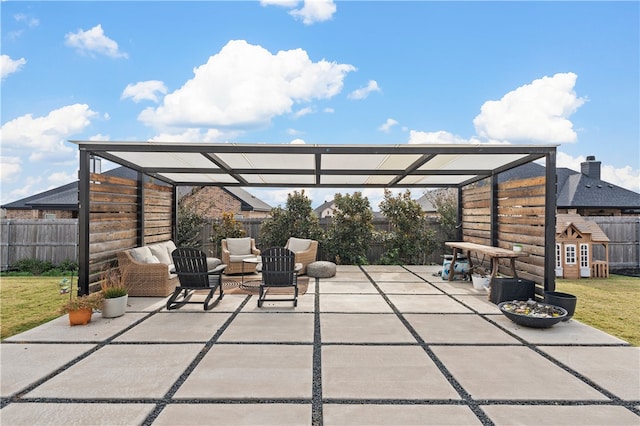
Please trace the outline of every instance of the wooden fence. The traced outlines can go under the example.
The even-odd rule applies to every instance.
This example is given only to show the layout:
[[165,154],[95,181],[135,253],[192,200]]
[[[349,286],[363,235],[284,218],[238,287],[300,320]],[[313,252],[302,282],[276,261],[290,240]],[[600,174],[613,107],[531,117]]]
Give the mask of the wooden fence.
[[8,270],[17,260],[34,258],[44,261],[49,261],[55,264],[59,264],[66,260],[76,260],[78,252],[78,219],[37,220],[31,219],[1,219],[0,224],[0,267],[2,271]]
[[[610,240],[609,245],[609,270],[614,272],[619,271],[635,271],[636,274],[640,273],[640,216],[592,216],[587,219],[597,223]],[[594,259],[605,259],[604,250],[602,246],[594,245],[593,250]]]

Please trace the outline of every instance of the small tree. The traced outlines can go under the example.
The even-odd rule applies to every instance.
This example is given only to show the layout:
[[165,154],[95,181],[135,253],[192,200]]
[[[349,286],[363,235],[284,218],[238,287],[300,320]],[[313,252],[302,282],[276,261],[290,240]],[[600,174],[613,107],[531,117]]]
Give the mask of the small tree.
[[425,194],[427,198],[434,206],[438,215],[438,222],[440,225],[440,231],[437,235],[435,244],[443,253],[446,251],[444,243],[447,241],[456,241],[458,238],[458,230],[457,232],[458,219],[457,193],[455,189],[446,189],[444,190],[437,190],[426,192]]
[[222,239],[231,238],[240,238],[245,236],[246,232],[241,225],[235,218],[234,213],[230,212],[224,212],[221,219],[215,219],[212,224],[210,240],[213,244],[214,250],[214,255],[218,255],[218,250],[221,246]]
[[385,189],[384,199],[380,204],[381,211],[390,221],[392,231],[386,240],[385,248],[386,252],[382,259],[382,263],[411,264],[424,264],[425,254],[430,253],[433,248],[434,231],[427,227],[426,218],[419,203],[411,198],[411,192],[407,190],[393,198],[391,191]]
[[368,198],[362,196],[361,192],[356,192],[352,195],[343,195],[339,193],[334,196],[334,202],[336,210],[327,234],[326,245],[330,256],[339,264],[367,264],[367,252],[373,237],[373,215]]
[[263,221],[260,231],[261,243],[263,247],[284,246],[289,238],[293,236],[300,238],[307,238],[322,241],[323,237],[323,232],[320,226],[318,217],[313,211],[311,199],[306,196],[304,190],[300,192],[296,191],[292,194],[288,194],[287,199],[286,208],[277,207],[272,209],[268,218]]
[[177,236],[176,243],[178,247],[201,247],[200,235],[205,219],[194,211],[186,208],[181,205],[178,211]]

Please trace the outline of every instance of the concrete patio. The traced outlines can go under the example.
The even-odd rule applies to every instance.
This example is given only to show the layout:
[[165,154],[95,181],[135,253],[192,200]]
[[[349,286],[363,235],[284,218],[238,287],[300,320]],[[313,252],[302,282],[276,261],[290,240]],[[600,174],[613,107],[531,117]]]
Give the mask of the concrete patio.
[[492,425],[640,425],[640,349],[573,319],[548,329],[530,329],[515,325],[468,282],[446,282],[433,275],[438,266],[339,266],[336,277],[311,282],[294,310],[290,302],[268,303],[257,309],[255,295],[229,294],[213,310],[204,313],[198,304],[167,312],[162,298],[131,298],[126,316],[108,320],[95,313],[90,325],[69,327],[66,316],[6,340],[0,347],[2,408],[0,418],[1,425],[125,425],[142,424],[165,425],[407,425],[411,424]]

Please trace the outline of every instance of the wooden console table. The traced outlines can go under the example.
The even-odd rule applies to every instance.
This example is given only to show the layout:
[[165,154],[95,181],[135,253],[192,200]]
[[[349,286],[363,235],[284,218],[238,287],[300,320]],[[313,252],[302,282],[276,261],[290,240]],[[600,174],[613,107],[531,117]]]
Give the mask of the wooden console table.
[[[513,277],[517,279],[517,273],[515,267],[515,259],[519,257],[525,257],[529,255],[526,253],[490,246],[466,242],[445,242],[446,246],[453,248],[453,257],[450,268],[450,271],[454,271],[454,267],[459,253],[466,252],[466,256],[468,260],[470,269],[473,267],[471,256],[471,252],[480,253],[489,257],[492,265],[492,278],[496,276],[498,272],[499,263],[499,259],[506,258],[510,259],[510,265],[513,272]],[[450,272],[449,277],[449,281],[452,281],[454,274]]]

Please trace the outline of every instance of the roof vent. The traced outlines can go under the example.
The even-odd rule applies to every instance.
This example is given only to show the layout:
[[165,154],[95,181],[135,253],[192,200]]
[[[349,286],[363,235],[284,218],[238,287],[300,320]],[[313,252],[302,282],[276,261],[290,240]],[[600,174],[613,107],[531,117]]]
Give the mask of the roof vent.
[[595,161],[596,157],[592,155],[591,156],[587,156],[586,159],[586,161]]

